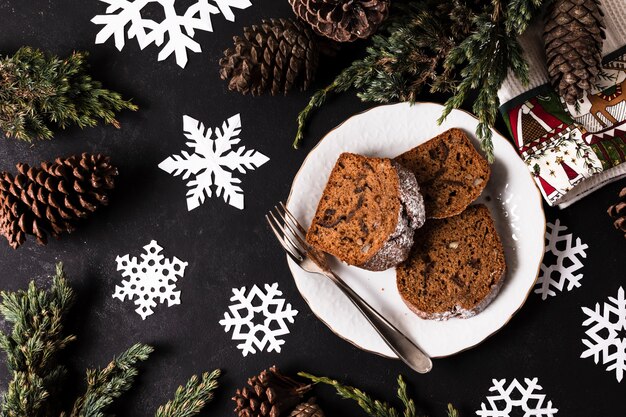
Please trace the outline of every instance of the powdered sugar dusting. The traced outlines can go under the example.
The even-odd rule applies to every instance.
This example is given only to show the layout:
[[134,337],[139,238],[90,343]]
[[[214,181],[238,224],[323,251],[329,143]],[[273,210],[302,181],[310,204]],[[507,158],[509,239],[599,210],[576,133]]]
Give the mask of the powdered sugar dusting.
[[361,266],[365,269],[377,271],[385,270],[395,266],[405,260],[408,256],[413,245],[414,231],[425,223],[425,209],[423,197],[419,191],[419,186],[413,173],[397,163],[392,161],[392,164],[396,170],[399,181],[399,197],[401,202],[398,214],[398,220],[396,228],[393,233],[375,255]]

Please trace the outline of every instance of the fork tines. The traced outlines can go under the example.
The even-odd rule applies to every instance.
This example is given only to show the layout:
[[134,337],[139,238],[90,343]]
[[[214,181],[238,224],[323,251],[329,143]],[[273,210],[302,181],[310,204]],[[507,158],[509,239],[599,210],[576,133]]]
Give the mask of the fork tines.
[[302,262],[307,255],[310,249],[305,240],[306,231],[299,223],[295,217],[289,212],[284,204],[281,202],[265,216],[267,221],[275,235],[289,256],[293,258],[296,262]]

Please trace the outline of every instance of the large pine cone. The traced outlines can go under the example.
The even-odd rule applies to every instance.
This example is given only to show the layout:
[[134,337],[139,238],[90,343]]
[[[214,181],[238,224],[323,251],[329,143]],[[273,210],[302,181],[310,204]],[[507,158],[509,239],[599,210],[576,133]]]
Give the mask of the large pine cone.
[[609,216],[615,219],[614,223],[614,227],[618,230],[625,233],[624,237],[626,238],[626,187],[620,191],[619,196],[619,202],[609,207],[608,212]]
[[313,32],[298,22],[288,19],[262,20],[262,24],[244,28],[243,37],[234,36],[234,48],[230,48],[224,51],[224,56],[220,61],[220,75],[223,80],[229,80],[229,90],[247,94],[259,95],[267,91],[274,95],[287,93],[294,88],[302,90],[308,89],[313,81],[318,64],[319,54],[318,49]]
[[233,399],[236,403],[235,411],[239,417],[278,417],[288,412],[298,405],[302,399],[304,394],[311,389],[311,385],[303,384],[281,374],[277,367],[273,365],[270,369],[262,371],[259,375],[248,379],[246,387],[237,390]]
[[31,167],[26,164],[17,164],[18,175],[14,176],[6,172],[0,173],[0,233],[5,236],[12,248],[18,248],[26,239],[26,235],[33,235],[39,244],[46,244],[48,234],[56,238],[61,234],[73,232],[79,219],[86,217],[100,206],[108,204],[108,193],[114,186],[114,178],[117,174],[117,168],[111,165],[108,157],[83,153],[79,156],[73,156],[66,158],[58,158],[53,162],[42,162],[39,167]]
[[349,42],[370,37],[387,17],[389,12],[390,0],[289,0],[295,14],[303,20],[310,24],[317,33],[339,42]]
[[602,12],[599,0],[555,0],[550,7],[546,16],[544,35],[549,76],[553,85],[568,104],[575,104],[577,100],[584,98],[585,93],[590,91],[602,69],[602,45],[605,37]]

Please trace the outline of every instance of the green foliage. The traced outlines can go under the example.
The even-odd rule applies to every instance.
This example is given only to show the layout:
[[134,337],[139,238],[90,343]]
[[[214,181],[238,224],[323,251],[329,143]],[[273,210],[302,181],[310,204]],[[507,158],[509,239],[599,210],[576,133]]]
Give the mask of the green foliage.
[[26,291],[9,292],[1,291],[0,313],[13,328],[10,334],[0,333],[0,346],[7,356],[7,365],[13,376],[0,405],[0,416],[22,416],[37,417],[46,415],[49,411],[49,392],[60,382],[66,371],[64,367],[57,364],[58,353],[70,342],[74,340],[74,336],[64,336],[63,331],[63,320],[73,301],[73,293],[66,280],[62,266],[58,263],[50,291],[38,289],[32,281]]
[[[0,417],[48,417],[59,416],[58,393],[62,391],[66,368],[58,362],[58,353],[76,337],[64,334],[63,321],[75,297],[67,281],[60,262],[49,290],[38,289],[32,281],[26,291],[1,292],[0,313],[13,328],[10,334],[0,333],[0,346],[7,356],[7,362],[12,378],[0,404]],[[107,408],[119,397],[131,388],[138,373],[137,365],[148,358],[153,349],[147,345],[135,344],[102,369],[91,369],[87,371],[87,388],[85,394],[76,399],[70,414],[60,413],[60,417],[107,417]],[[199,413],[202,407],[212,399],[220,371],[203,374],[201,379],[194,375],[184,387],[179,387],[173,399],[157,410],[156,417],[191,417]]]
[[[340,397],[355,401],[366,414],[371,417],[417,417],[416,409],[414,401],[408,397],[406,384],[401,376],[398,376],[398,386],[397,395],[404,407],[402,414],[399,413],[397,409],[387,403],[373,398],[364,392],[354,387],[344,385],[337,381],[326,377],[319,377],[301,371],[298,375],[308,379],[315,383],[320,383],[332,386]],[[449,403],[448,408],[448,417],[459,417],[458,413]]]
[[136,110],[137,106],[121,97],[119,93],[105,89],[99,81],[93,80],[87,72],[86,52],[75,52],[64,60],[31,47],[22,47],[14,55],[0,58],[0,128],[6,136],[30,142],[34,139],[50,139],[53,135],[51,124],[63,129],[71,125],[77,125],[82,128],[96,125],[100,120],[119,128],[119,123],[115,118],[115,113],[125,109]]
[[495,124],[500,103],[497,93],[510,70],[524,85],[528,83],[528,66],[522,54],[522,50],[517,38],[527,28],[530,21],[538,12],[543,0],[493,0],[491,12],[483,12],[473,18],[474,32],[453,49],[446,58],[443,66],[449,71],[458,70],[461,80],[455,85],[452,96],[445,104],[444,112],[439,120],[440,124],[453,109],[459,108],[468,99],[470,91],[477,91],[478,95],[472,106],[473,111],[480,120],[476,132],[477,136],[482,140],[482,146],[490,162],[493,162],[493,148],[491,127]]
[[528,78],[528,67],[523,57],[517,38],[527,27],[531,19],[539,13],[542,4],[549,0],[455,0],[443,2],[436,0],[425,0],[396,6],[385,28],[374,36],[364,58],[353,62],[349,67],[343,70],[329,86],[315,93],[298,117],[298,131],[293,145],[297,148],[303,138],[305,125],[313,109],[323,105],[329,93],[346,91],[355,87],[361,100],[382,103],[397,101],[414,102],[421,91],[426,87],[432,92],[439,91],[451,92],[452,96],[446,103],[441,121],[454,109],[459,107],[468,99],[470,92],[477,92],[478,96],[472,107],[480,122],[477,133],[490,160],[494,160],[490,127],[495,123],[499,105],[497,92],[509,70],[526,83]]
[[153,350],[150,346],[139,344],[135,344],[125,352],[117,358],[112,360],[106,368],[100,370],[92,369],[87,370],[87,389],[85,394],[77,399],[71,412],[70,417],[105,417],[104,410],[113,403],[113,400],[119,397],[131,388],[138,371],[135,365],[140,361],[145,361]]
[[215,370],[212,372],[203,374],[201,379],[194,375],[187,383],[186,386],[180,386],[175,393],[174,399],[159,408],[156,413],[155,417],[190,417],[200,412],[204,405],[213,399],[213,391],[218,387],[217,379],[220,375],[220,370]]

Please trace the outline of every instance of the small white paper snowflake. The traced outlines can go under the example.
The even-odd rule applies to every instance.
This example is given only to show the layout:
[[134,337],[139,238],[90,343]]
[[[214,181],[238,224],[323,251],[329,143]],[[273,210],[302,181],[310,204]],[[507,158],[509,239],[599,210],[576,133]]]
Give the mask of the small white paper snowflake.
[[560,221],[558,218],[554,224],[547,222],[546,239],[546,245],[545,252],[554,254],[556,257],[556,263],[549,265],[545,264],[545,259],[540,267],[541,271],[536,286],[535,293],[540,294],[543,300],[556,295],[555,289],[562,292],[567,283],[567,291],[570,291],[581,286],[580,282],[583,277],[582,273],[576,274],[576,272],[584,266],[580,258],[586,258],[586,252],[588,245],[582,243],[580,238],[576,238],[575,243],[572,233],[564,233],[568,227],[560,225]]
[[214,187],[216,196],[222,196],[225,202],[239,209],[244,209],[244,199],[243,190],[238,185],[242,181],[231,174],[236,171],[244,175],[246,170],[253,170],[269,161],[268,157],[254,150],[245,150],[244,146],[233,148],[241,140],[238,136],[240,132],[241,125],[240,114],[231,117],[222,124],[222,129],[205,128],[204,124],[188,116],[183,116],[183,125],[185,136],[190,140],[185,144],[195,151],[191,154],[185,151],[167,158],[159,164],[159,168],[175,176],[182,175],[185,181],[193,174],[196,178],[188,182],[187,204],[188,210],[192,210],[200,206],[205,201],[205,196],[212,197]]
[[167,301],[169,307],[180,304],[180,291],[176,291],[176,283],[178,279],[183,277],[185,269],[188,264],[175,257],[167,260],[161,253],[162,249],[154,239],[148,245],[144,246],[145,253],[140,255],[142,261],[138,261],[137,257],[131,257],[127,254],[116,258],[117,270],[122,271],[122,276],[129,279],[122,281],[122,285],[116,286],[113,297],[123,301],[127,298],[131,300],[135,298],[134,302],[138,307],[135,311],[145,320],[147,316],[153,314],[153,309],[157,304],[157,298],[161,304]]
[[[191,4],[181,16],[177,10],[183,7],[174,0],[99,0],[108,4],[105,14],[95,16],[90,22],[104,26],[96,36],[96,44],[104,43],[113,36],[117,50],[122,50],[125,44],[126,30],[129,39],[136,38],[141,50],[153,43],[160,47],[167,37],[167,41],[157,57],[161,62],[174,52],[178,66],[185,68],[187,61],[187,49],[196,52],[201,52],[201,47],[193,38],[196,30],[213,32],[211,15],[221,14],[229,21],[233,22],[235,18],[232,8],[243,9],[251,6],[250,0],[198,0]],[[146,17],[145,8],[152,3],[157,3],[161,8],[164,17],[160,22]]]
[[543,389],[538,383],[538,378],[524,378],[524,384],[520,383],[517,379],[513,379],[508,386],[505,378],[500,380],[492,379],[493,386],[488,390],[496,395],[486,396],[487,404],[481,402],[481,409],[475,412],[477,415],[483,417],[512,417],[513,415],[524,417],[553,417],[559,410],[554,408],[551,400],[544,404],[546,396],[538,392]]
[[[230,314],[226,312],[223,319],[219,321],[227,333],[233,328],[232,339],[245,341],[236,347],[241,350],[244,357],[251,353],[256,353],[255,347],[262,351],[267,347],[267,352],[280,352],[285,341],[278,338],[289,333],[287,322],[293,323],[298,311],[291,308],[291,304],[285,304],[285,300],[277,297],[281,296],[282,292],[278,290],[278,283],[264,284],[265,292],[255,285],[246,295],[246,287],[232,289],[233,295],[230,300],[236,303],[229,307]],[[258,316],[262,316],[263,324],[254,324]]]
[[618,291],[617,298],[609,297],[609,302],[605,302],[602,307],[597,302],[594,311],[586,307],[582,307],[583,312],[589,317],[583,323],[583,327],[592,326],[584,332],[589,338],[581,340],[587,349],[581,354],[581,358],[592,357],[597,365],[601,357],[603,366],[608,364],[606,371],[615,371],[617,381],[621,383],[626,369],[626,301],[624,289],[620,287]]

